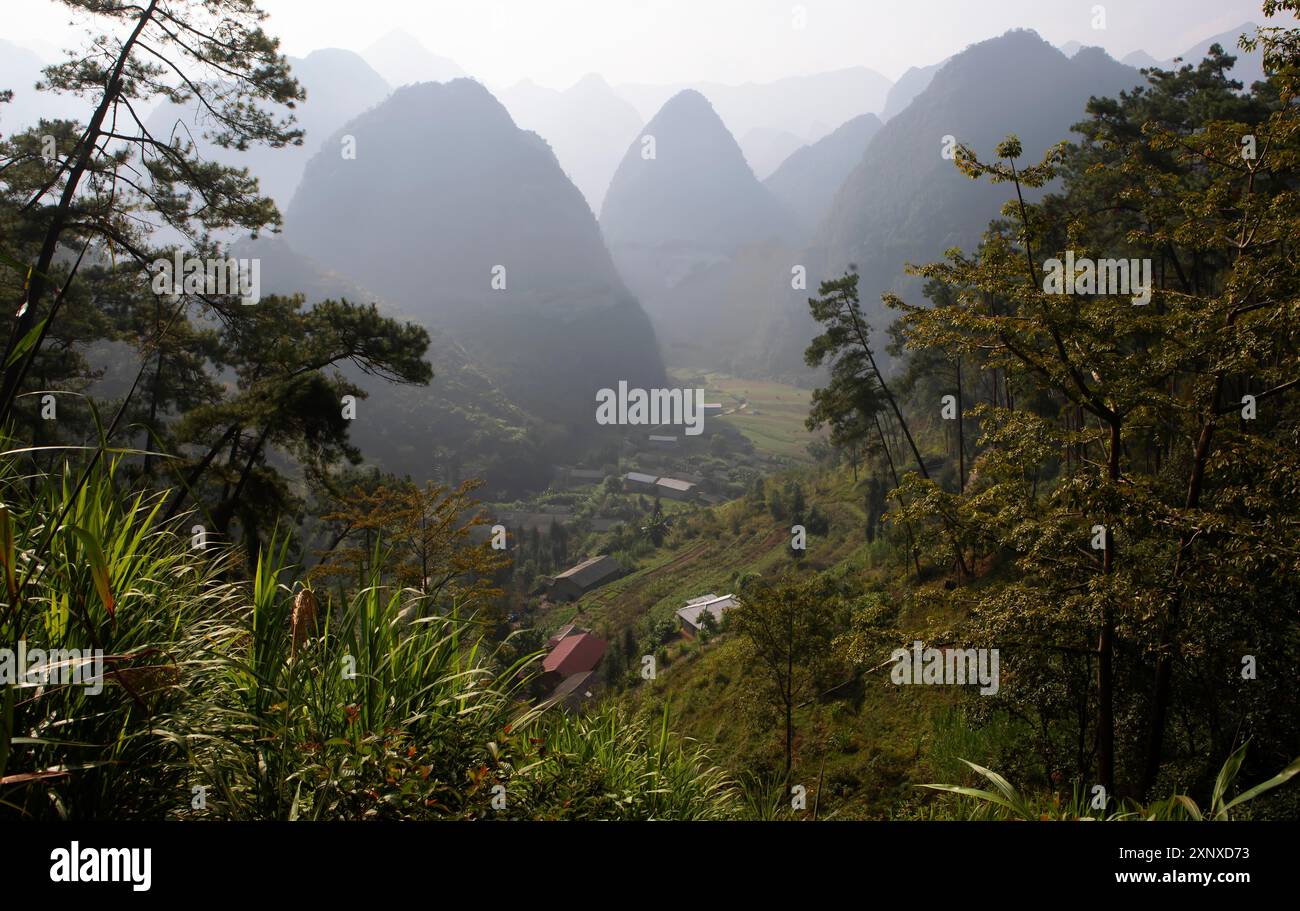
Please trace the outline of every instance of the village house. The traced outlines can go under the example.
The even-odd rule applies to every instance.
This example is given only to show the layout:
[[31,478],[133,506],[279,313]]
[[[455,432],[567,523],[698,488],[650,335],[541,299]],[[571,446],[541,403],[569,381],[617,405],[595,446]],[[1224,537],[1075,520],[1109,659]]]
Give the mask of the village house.
[[552,687],[558,686],[564,680],[574,675],[587,673],[597,668],[607,648],[607,643],[589,633],[581,633],[574,636],[569,636],[561,640],[543,661],[542,684]]
[[587,700],[594,698],[599,687],[599,678],[595,671],[587,671],[564,678],[546,700],[541,703],[540,708],[548,709],[557,705],[568,712],[577,712]]
[[692,639],[696,638],[704,627],[705,622],[703,618],[706,613],[712,616],[716,626],[721,626],[723,614],[740,603],[732,593],[722,596],[712,593],[689,600],[684,607],[676,612],[682,634],[685,638]]
[[546,588],[552,600],[563,601],[573,601],[590,591],[614,579],[622,573],[622,568],[614,558],[609,556],[597,556],[584,561],[544,582]]
[[569,637],[579,635],[590,632],[588,629],[581,627],[574,623],[569,623],[557,630],[547,641],[546,646],[549,650],[555,648],[560,642]]
[[623,478],[623,491],[630,493],[643,493],[654,494],[657,477],[653,475],[637,472],[629,472]]
[[655,485],[657,496],[673,500],[688,501],[695,498],[697,485],[693,482],[672,478],[664,477],[657,480]]
[[570,467],[556,467],[556,482],[562,486],[598,485],[604,481],[605,474],[602,470],[570,468]]

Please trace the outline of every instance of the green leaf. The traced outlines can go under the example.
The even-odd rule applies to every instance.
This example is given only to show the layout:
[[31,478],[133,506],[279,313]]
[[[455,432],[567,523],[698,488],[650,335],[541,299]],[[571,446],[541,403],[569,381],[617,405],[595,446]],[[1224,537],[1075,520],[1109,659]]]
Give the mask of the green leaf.
[[1222,808],[1222,812],[1225,818],[1228,810],[1237,805],[1248,801],[1285,783],[1300,773],[1300,757],[1294,760],[1282,772],[1270,779],[1250,789],[1233,799]]
[[33,347],[44,328],[47,318],[40,321],[15,345],[5,362],[4,366],[6,370],[22,358],[24,354]]
[[1225,819],[1227,807],[1223,806],[1224,797],[1237,775],[1244,760],[1249,741],[1232,753],[1222,767],[1216,780],[1211,801],[1211,812],[1215,819]]
[[1018,812],[1017,807],[999,794],[975,788],[954,785],[936,784],[919,784],[918,787],[956,794],[981,800],[1005,807],[1013,812]]
[[85,530],[74,526],[63,526],[62,530],[74,535],[81,543],[89,561],[93,581],[100,599],[111,619],[115,614],[115,600],[111,590],[108,566],[101,548],[97,540]]
[[969,761],[962,759],[964,763],[994,784],[1015,811],[1025,819],[1034,819],[1034,815],[1024,800],[1010,783],[1001,775]]

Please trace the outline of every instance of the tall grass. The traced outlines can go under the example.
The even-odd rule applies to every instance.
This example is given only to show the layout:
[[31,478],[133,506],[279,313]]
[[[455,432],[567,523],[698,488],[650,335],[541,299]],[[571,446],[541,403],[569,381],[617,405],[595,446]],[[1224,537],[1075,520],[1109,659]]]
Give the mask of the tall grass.
[[20,636],[33,647],[103,649],[107,656],[104,693],[92,696],[82,685],[0,688],[0,817],[92,819],[154,818],[223,819],[720,818],[735,806],[729,783],[701,751],[682,743],[663,726],[654,730],[610,711],[587,718],[535,711],[521,696],[540,655],[507,662],[508,651],[482,637],[482,625],[448,605],[410,623],[400,616],[431,612],[418,592],[384,587],[377,574],[365,588],[340,602],[321,602],[306,637],[296,642],[290,631],[293,603],[301,592],[284,538],[275,538],[255,560],[249,579],[239,579],[231,553],[191,550],[186,521],[173,527],[160,524],[161,496],[124,493],[116,462],[103,462],[79,484],[46,475],[19,477],[9,460],[0,465],[0,548],[6,598],[0,611],[0,646],[15,648]]
[[[1076,787],[1070,800],[1064,802],[1055,796],[1023,794],[1001,775],[974,763],[965,761],[968,767],[992,785],[991,790],[950,784],[924,784],[919,787],[957,796],[957,806],[947,808],[957,819],[1029,820],[1064,820],[1101,819],[1115,821],[1177,821],[1230,820],[1234,811],[1243,812],[1252,800],[1287,783],[1300,773],[1300,757],[1293,761],[1277,775],[1233,797],[1229,796],[1246,756],[1248,744],[1243,744],[1225,761],[1216,779],[1207,808],[1203,809],[1190,795],[1178,793],[1146,805],[1132,800],[1113,801],[1096,798]],[[942,818],[940,814],[931,813],[929,818]]]
[[574,718],[556,716],[538,727],[537,736],[530,739],[535,758],[524,768],[515,813],[538,819],[717,820],[739,816],[738,788],[725,772],[711,765],[702,749],[670,733],[666,710],[654,724],[643,718],[629,718],[619,709],[609,706],[589,716]]
[[170,684],[192,658],[197,644],[189,632],[208,614],[230,608],[236,592],[216,580],[222,562],[192,559],[178,536],[157,526],[161,498],[144,494],[125,497],[116,494],[114,464],[95,469],[81,487],[71,484],[68,470],[60,477],[21,478],[9,472],[0,475],[0,495],[6,526],[0,550],[6,576],[5,604],[0,611],[0,645],[14,650],[22,637],[30,648],[104,650],[104,692],[94,696],[81,685],[3,686],[4,722],[0,731],[0,808],[27,817],[114,817],[155,815],[162,795],[177,784],[165,776],[160,744],[151,731],[151,718],[171,709],[180,695]]

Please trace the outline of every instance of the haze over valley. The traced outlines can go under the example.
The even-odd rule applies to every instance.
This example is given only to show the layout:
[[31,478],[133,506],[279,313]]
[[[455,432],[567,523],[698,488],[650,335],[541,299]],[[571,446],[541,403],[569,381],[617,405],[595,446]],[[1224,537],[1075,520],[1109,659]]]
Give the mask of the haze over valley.
[[[777,4],[730,0],[445,3],[260,0],[19,0],[0,12],[0,283],[9,301],[0,401],[0,820],[832,820],[874,821],[887,844],[898,821],[1029,821],[1031,835],[995,833],[1018,885],[1063,873],[1041,820],[1178,821],[1177,843],[1202,837],[1193,820],[1300,820],[1300,695],[1293,676],[1300,629],[1300,0],[1035,0]],[[312,836],[284,840],[285,869],[307,871]],[[966,830],[932,849],[945,866],[971,858]],[[1113,827],[1084,827],[1109,863]],[[383,831],[357,851],[383,853]]]

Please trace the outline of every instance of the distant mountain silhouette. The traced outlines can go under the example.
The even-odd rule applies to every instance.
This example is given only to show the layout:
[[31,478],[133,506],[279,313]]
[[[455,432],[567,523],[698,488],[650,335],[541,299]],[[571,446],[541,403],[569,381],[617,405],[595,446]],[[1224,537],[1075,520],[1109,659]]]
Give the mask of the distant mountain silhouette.
[[795,151],[764,181],[764,185],[795,215],[805,238],[811,235],[825,217],[844,181],[862,158],[871,139],[883,127],[880,118],[873,114],[865,114],[847,122],[817,142]]
[[1113,96],[1144,81],[1136,70],[1119,64],[1097,48],[1084,48],[1071,59],[1031,31],[1018,30],[972,46],[947,62],[919,96],[875,135],[862,159],[845,182],[818,233],[817,245],[823,278],[839,274],[852,263],[860,267],[863,310],[882,323],[880,292],[891,289],[907,290],[919,302],[915,281],[902,282],[905,263],[937,260],[949,246],[972,247],[1008,197],[1008,188],[963,177],[942,154],[946,135],[967,144],[986,160],[1004,136],[1014,132],[1022,141],[1025,163],[1036,162],[1050,145],[1071,138],[1069,127],[1082,119],[1089,96]]
[[35,83],[42,79],[42,69],[49,62],[36,52],[4,39],[0,39],[0,90],[12,90],[13,98],[8,104],[0,104],[0,134],[8,136],[37,125],[41,119],[74,119],[85,122],[86,106],[83,101],[72,95],[35,91]]
[[888,121],[903,110],[927,87],[934,76],[947,60],[927,66],[909,68],[891,88],[888,94],[884,108],[880,115],[881,121]]
[[[745,244],[787,238],[791,235],[790,217],[755,177],[738,145],[706,97],[691,89],[675,94],[643,129],[641,137],[628,148],[610,186],[601,215],[601,226],[612,250],[629,245],[693,245],[702,251],[726,254]],[[653,157],[648,157],[648,140],[653,139]]]
[[349,161],[328,147],[310,162],[287,218],[286,236],[297,248],[371,288],[423,324],[448,331],[521,407],[548,420],[570,422],[580,431],[593,427],[596,390],[623,379],[644,387],[663,383],[662,365],[650,321],[617,275],[595,220],[579,191],[567,180],[548,144],[535,134],[518,129],[503,106],[479,82],[463,79],[406,86],[344,128],[357,139],[357,159]]
[[[1207,56],[1212,45],[1219,44],[1227,54],[1237,58],[1231,74],[1232,78],[1243,83],[1243,88],[1248,89],[1253,83],[1264,79],[1262,51],[1257,50],[1249,55],[1238,47],[1239,38],[1244,34],[1251,37],[1255,37],[1257,26],[1252,22],[1247,22],[1237,27],[1203,40],[1179,55],[1184,64],[1198,64]],[[1172,62],[1166,62],[1166,68],[1172,67]]]
[[361,55],[394,88],[409,84],[428,81],[445,82],[468,75],[454,61],[434,54],[412,35],[396,28],[366,48]]
[[1163,62],[1158,60],[1144,50],[1139,49],[1125,56],[1120,62],[1138,69],[1146,68],[1161,67],[1166,66]]
[[526,80],[496,94],[518,126],[537,133],[550,144],[565,172],[583,194],[594,214],[599,212],[612,177],[628,145],[638,134],[643,122],[636,109],[616,94],[600,76],[590,74],[565,91],[550,90]]
[[[1177,56],[1182,62],[1177,65],[1198,64],[1208,55],[1210,47],[1217,43],[1222,47],[1225,53],[1238,58],[1231,73],[1233,78],[1243,83],[1243,89],[1249,89],[1252,84],[1264,78],[1262,56],[1261,52],[1245,53],[1237,44],[1243,34],[1254,38],[1257,27],[1254,22],[1247,22],[1235,28],[1204,39]],[[1158,60],[1145,50],[1139,49],[1121,59],[1124,64],[1138,68],[1150,68],[1175,69],[1174,59]]]
[[738,140],[747,161],[757,178],[762,181],[769,176],[796,151],[807,146],[807,141],[801,137],[787,131],[776,128],[760,127],[751,130]]
[[892,84],[884,76],[865,67],[855,67],[803,76],[789,77],[771,82],[731,85],[709,82],[680,83],[671,85],[621,84],[614,89],[635,106],[643,118],[649,119],[672,97],[684,90],[693,89],[708,98],[730,132],[741,140],[741,145],[747,155],[752,151],[744,140],[752,130],[760,128],[776,129],[798,136],[805,142],[816,141],[836,126],[861,114],[881,111]]
[[[193,140],[203,158],[234,166],[246,167],[258,178],[262,193],[275,199],[282,213],[287,210],[307,162],[340,127],[351,118],[382,101],[389,93],[389,84],[357,54],[347,50],[332,48],[314,51],[305,58],[289,58],[293,75],[306,90],[307,98],[293,109],[297,127],[304,130],[303,145],[274,149],[255,144],[243,152],[221,148],[203,139],[203,133],[213,131],[214,123],[195,101],[183,107],[164,102],[145,121],[151,133],[164,142],[174,135]],[[289,113],[287,109],[280,109],[279,116]]]
[[[646,307],[672,363],[698,365],[698,357],[720,360],[752,356],[754,336],[763,322],[771,293],[790,288],[791,246],[798,236],[794,216],[756,179],[738,145],[706,98],[688,89],[671,98],[643,129],[643,136],[629,148],[613,180],[602,211],[601,226],[621,274]],[[754,278],[754,265],[758,263],[766,278]],[[655,157],[646,157],[652,137]]]

